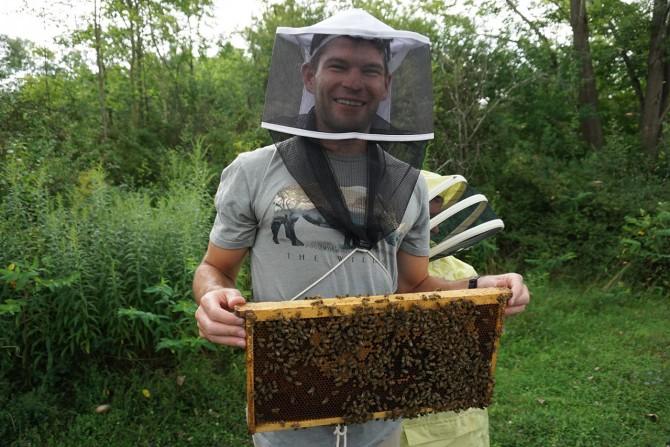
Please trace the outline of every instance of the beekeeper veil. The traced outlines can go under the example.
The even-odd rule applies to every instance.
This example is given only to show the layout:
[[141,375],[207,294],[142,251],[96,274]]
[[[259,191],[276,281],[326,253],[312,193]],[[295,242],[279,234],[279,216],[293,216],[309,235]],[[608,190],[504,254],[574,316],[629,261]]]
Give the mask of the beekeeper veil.
[[431,261],[454,254],[470,247],[504,229],[504,223],[497,216],[490,205],[487,198],[468,183],[465,178],[459,175],[443,176],[427,171],[422,171],[429,188],[431,241],[432,245],[429,254]]
[[[330,226],[343,232],[352,247],[370,248],[397,229],[413,191],[424,156],[425,143],[433,137],[432,88],[429,40],[420,34],[393,29],[360,9],[341,12],[312,26],[301,28],[278,27],[273,51],[262,126],[270,131],[287,168]],[[360,161],[351,165],[356,156],[342,158],[343,154],[332,150],[333,140],[358,141]]]

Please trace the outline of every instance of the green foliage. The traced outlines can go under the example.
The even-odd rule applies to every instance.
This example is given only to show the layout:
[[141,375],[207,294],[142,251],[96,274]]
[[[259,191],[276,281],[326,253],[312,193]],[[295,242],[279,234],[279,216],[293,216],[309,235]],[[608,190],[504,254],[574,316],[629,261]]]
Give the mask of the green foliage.
[[660,198],[668,197],[667,180],[639,163],[639,147],[625,138],[610,138],[605,147],[597,152],[568,156],[556,154],[533,154],[525,147],[503,147],[491,158],[482,162],[471,182],[478,187],[481,181],[483,193],[493,198],[495,211],[506,222],[506,228],[497,238],[500,249],[499,253],[508,263],[516,261],[516,268],[525,273],[530,267],[537,275],[543,267],[550,275],[573,276],[593,282],[607,282],[615,272],[609,271],[616,265],[625,217],[636,213],[641,206],[652,210]]
[[0,81],[8,78],[15,73],[19,71],[24,70],[30,67],[31,63],[30,51],[32,47],[31,42],[20,38],[12,38],[4,34],[0,34]]
[[[194,152],[187,156],[171,154],[164,165],[164,189],[135,191],[109,185],[102,169],[98,167],[81,172],[76,187],[66,193],[51,194],[49,172],[44,168],[35,175],[23,175],[23,152],[17,153],[11,161],[0,168],[4,194],[0,202],[0,225],[3,235],[0,256],[0,294],[2,338],[2,372],[31,381],[36,379],[51,380],[86,359],[98,359],[107,357],[128,358],[151,355],[161,339],[178,341],[183,338],[185,348],[196,349],[204,344],[188,339],[197,335],[192,316],[193,308],[184,303],[189,300],[192,275],[204,250],[213,212],[209,187],[212,177],[201,142],[196,142]],[[182,349],[173,343],[170,348],[175,351]]]
[[623,263],[626,269],[626,276],[632,283],[648,287],[656,287],[663,291],[670,291],[670,278],[667,274],[670,270],[670,202],[659,202],[654,211],[650,212],[640,209],[638,216],[626,216],[623,228],[624,233],[620,240],[620,249],[619,258]]
[[576,259],[577,255],[576,253],[569,251],[568,252],[553,256],[536,259],[526,259],[525,261],[530,267],[525,275],[525,280],[537,286],[543,286],[549,283],[551,273],[555,272],[567,263]]
[[193,323],[195,319],[194,315],[197,307],[190,295],[190,291],[179,292],[171,287],[164,279],[159,284],[145,289],[144,292],[157,298],[156,302],[167,306],[169,315],[159,314],[138,310],[134,308],[120,308],[117,312],[120,317],[141,322],[146,327],[150,330],[155,340],[159,340],[155,347],[156,351],[166,349],[175,354],[182,354],[186,352],[199,352],[203,347],[214,351],[215,345],[199,337]]
[[102,25],[98,42],[92,24],[61,38],[64,47],[88,46],[100,59],[96,71],[92,71],[87,58],[71,48],[64,56],[56,57],[19,40],[0,38],[0,71],[18,71],[20,63],[32,69],[17,79],[15,89],[0,87],[0,161],[5,146],[18,137],[21,143],[32,146],[48,139],[59,154],[70,159],[77,171],[97,162],[101,164],[110,183],[148,186],[159,179],[161,161],[170,154],[168,148],[181,146],[190,152],[190,142],[203,137],[216,149],[208,155],[218,167],[230,161],[237,153],[269,143],[267,132],[259,132],[258,119],[262,105],[264,84],[251,60],[244,52],[225,43],[220,44],[219,55],[211,58],[204,55],[210,45],[194,30],[212,8],[212,1],[164,2],[153,1],[129,3],[106,0],[99,2],[98,20]]
[[18,434],[27,433],[44,424],[48,424],[62,416],[59,399],[56,395],[47,392],[43,389],[37,389],[22,393],[12,395],[8,394],[9,386],[5,388],[0,386],[0,435],[6,445],[10,445],[16,439]]

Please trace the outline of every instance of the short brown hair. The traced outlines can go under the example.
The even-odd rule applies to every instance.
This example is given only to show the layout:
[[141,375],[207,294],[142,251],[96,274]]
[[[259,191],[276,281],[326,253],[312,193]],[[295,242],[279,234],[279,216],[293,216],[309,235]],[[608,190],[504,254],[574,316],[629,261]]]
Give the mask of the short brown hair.
[[[386,73],[388,74],[388,62],[390,58],[390,39],[384,39],[374,38],[370,39],[358,36],[340,35],[339,37],[345,37],[357,43],[361,42],[365,42],[369,43],[378,50],[383,57],[384,68]],[[325,45],[321,46],[323,42],[327,37],[332,36],[331,34],[314,34],[310,46],[310,59],[308,63],[315,71],[318,66],[319,60],[324,49],[330,42],[326,43]]]

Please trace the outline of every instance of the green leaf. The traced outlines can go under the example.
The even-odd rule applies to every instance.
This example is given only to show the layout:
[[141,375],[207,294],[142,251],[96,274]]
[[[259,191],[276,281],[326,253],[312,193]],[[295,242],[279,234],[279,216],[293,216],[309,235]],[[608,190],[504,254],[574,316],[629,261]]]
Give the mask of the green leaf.
[[140,320],[146,324],[150,322],[160,322],[168,319],[168,316],[160,315],[135,309],[133,306],[129,308],[122,308],[118,309],[117,314],[118,316],[127,318],[131,320]]
[[4,303],[0,303],[0,315],[13,315],[20,312],[23,306],[24,306],[28,303],[23,300],[19,300],[8,299]]
[[171,311],[175,313],[183,313],[189,315],[194,315],[197,309],[197,305],[194,301],[184,300],[180,300],[171,307]]
[[627,245],[634,249],[638,249],[641,247],[641,243],[638,241],[628,238],[623,238],[622,237],[621,242],[623,245]]

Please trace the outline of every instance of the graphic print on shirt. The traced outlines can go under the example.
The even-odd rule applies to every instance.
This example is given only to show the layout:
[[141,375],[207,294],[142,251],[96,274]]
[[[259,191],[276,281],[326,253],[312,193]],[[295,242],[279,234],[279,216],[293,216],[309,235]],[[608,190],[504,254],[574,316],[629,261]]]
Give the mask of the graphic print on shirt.
[[[296,231],[296,224],[301,219],[317,227],[324,228],[332,228],[307,196],[299,185],[295,184],[281,189],[275,196],[273,200],[274,213],[271,228],[274,244],[281,244],[280,231],[283,225],[285,236],[293,246],[302,246],[307,245],[315,248],[336,250],[341,249],[350,249],[355,246],[351,237],[342,235],[343,243],[336,247],[331,241],[306,241],[304,234],[299,237]],[[341,187],[341,189],[345,202],[355,223],[360,225],[364,223],[366,207],[366,188],[362,186]],[[397,241],[404,232],[404,223],[397,230],[386,238],[386,242],[392,245],[396,245]]]

